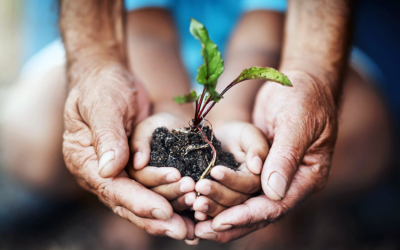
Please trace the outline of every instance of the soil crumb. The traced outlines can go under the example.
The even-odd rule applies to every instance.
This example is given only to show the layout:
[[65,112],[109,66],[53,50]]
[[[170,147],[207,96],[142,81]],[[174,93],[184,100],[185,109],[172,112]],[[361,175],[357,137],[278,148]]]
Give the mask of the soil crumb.
[[[159,127],[153,133],[151,145],[151,156],[149,166],[166,167],[176,167],[180,172],[182,177],[185,176],[189,176],[196,182],[198,181],[201,175],[208,166],[212,158],[212,151],[200,132],[196,129],[191,128],[175,129],[171,131],[164,127]],[[220,141],[214,135],[212,139],[212,143],[217,153],[217,157],[215,165],[222,165],[235,170],[241,165],[235,161],[234,156],[230,153],[222,150]],[[211,131],[207,125],[201,129],[211,142]],[[206,178],[211,179],[210,174]]]

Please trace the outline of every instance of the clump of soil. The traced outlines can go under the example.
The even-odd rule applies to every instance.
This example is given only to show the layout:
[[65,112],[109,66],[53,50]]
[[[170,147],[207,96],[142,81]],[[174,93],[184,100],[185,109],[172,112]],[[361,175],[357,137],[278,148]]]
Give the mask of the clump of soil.
[[[151,156],[149,166],[166,167],[176,167],[180,172],[182,177],[185,176],[190,176],[196,183],[202,174],[206,169],[212,159],[212,150],[205,140],[202,135],[197,129],[193,128],[175,129],[171,131],[164,127],[159,127],[153,133],[151,145]],[[208,126],[202,128],[202,131],[212,143],[217,153],[215,165],[222,165],[236,170],[240,164],[236,162],[232,154],[222,150],[220,141],[214,135],[211,141],[211,130]],[[210,174],[206,178],[211,179]]]

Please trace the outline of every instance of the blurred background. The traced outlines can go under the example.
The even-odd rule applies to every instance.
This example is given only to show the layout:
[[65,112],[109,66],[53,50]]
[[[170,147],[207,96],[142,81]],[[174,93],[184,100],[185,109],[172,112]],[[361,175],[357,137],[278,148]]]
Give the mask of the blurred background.
[[[286,240],[290,242],[289,248],[285,239],[272,245],[269,249],[400,249],[400,157],[399,144],[400,114],[400,87],[398,76],[400,69],[400,2],[387,0],[364,0],[356,1],[354,15],[354,32],[353,43],[369,56],[379,82],[376,88],[385,101],[395,131],[393,135],[393,146],[394,160],[382,168],[389,169],[373,185],[349,197],[331,199],[323,202],[310,201],[288,218],[282,219],[282,224],[290,224],[291,233]],[[133,229],[122,220],[115,220],[114,216],[91,195],[81,195],[73,199],[67,196],[49,197],[26,186],[23,181],[15,179],[4,169],[4,149],[0,148],[0,178],[0,249],[117,249],[113,244],[120,238],[132,238],[132,235],[142,235],[141,230]],[[0,0],[0,110],[3,110],[5,98],[16,81],[25,62],[46,45],[59,38],[58,25],[58,6],[56,0]],[[138,239],[118,249],[187,249],[182,242],[176,242],[166,239],[150,243]],[[224,246],[210,243],[203,243],[190,249],[227,249],[232,246],[243,250],[242,245],[228,244]],[[111,237],[111,232],[118,232],[119,237]],[[0,130],[3,117],[0,112]],[[277,225],[276,232],[281,229]]]

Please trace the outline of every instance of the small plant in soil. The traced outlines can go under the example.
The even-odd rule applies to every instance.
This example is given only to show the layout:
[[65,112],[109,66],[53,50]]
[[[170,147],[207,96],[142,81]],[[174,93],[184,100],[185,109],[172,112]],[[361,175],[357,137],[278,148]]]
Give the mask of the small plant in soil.
[[[227,91],[237,84],[246,80],[255,79],[261,79],[276,82],[285,86],[292,86],[288,78],[283,74],[273,68],[263,67],[253,67],[245,69],[220,93],[216,92],[216,87],[218,80],[224,69],[224,63],[220,53],[216,44],[211,41],[207,30],[204,25],[194,19],[191,19],[190,28],[190,32],[196,39],[200,41],[202,47],[201,52],[203,59],[203,63],[198,69],[197,82],[205,87],[199,96],[193,89],[189,94],[175,97],[174,101],[180,104],[191,102],[195,102],[195,113],[190,126],[185,128],[178,128],[171,131],[163,127],[157,128],[153,134],[151,145],[151,156],[149,165],[159,167],[166,166],[178,168],[182,176],[191,176],[196,182],[204,178],[210,178],[208,175],[214,165],[222,165],[234,169],[236,169],[240,164],[236,162],[232,154],[222,150],[221,145],[213,133],[212,126],[205,118],[215,104],[219,102]],[[205,126],[206,121],[210,126]]]

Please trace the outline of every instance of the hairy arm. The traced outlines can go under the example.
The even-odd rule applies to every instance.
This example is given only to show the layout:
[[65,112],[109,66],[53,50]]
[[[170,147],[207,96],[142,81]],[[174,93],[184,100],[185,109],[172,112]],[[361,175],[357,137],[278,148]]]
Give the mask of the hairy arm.
[[350,1],[346,0],[333,1],[315,0],[307,0],[305,1],[289,1],[288,13],[285,28],[285,39],[281,64],[280,68],[284,71],[300,71],[317,78],[320,82],[328,87],[337,101],[341,92],[342,86],[341,78],[343,74],[348,56],[349,50],[351,25],[350,10]]
[[123,20],[123,0],[112,1],[104,0],[89,0],[85,1],[73,0],[61,1],[60,29],[66,51],[68,67],[69,84],[75,84],[82,75],[91,70],[96,70],[96,66],[108,63],[115,63],[121,65],[125,65],[124,51]]

